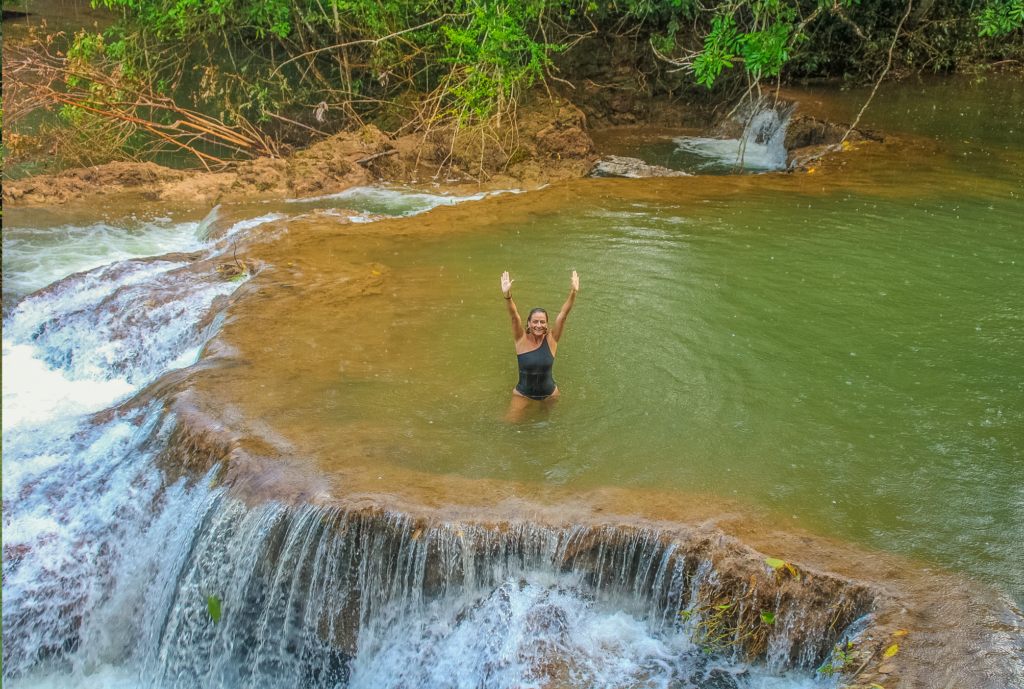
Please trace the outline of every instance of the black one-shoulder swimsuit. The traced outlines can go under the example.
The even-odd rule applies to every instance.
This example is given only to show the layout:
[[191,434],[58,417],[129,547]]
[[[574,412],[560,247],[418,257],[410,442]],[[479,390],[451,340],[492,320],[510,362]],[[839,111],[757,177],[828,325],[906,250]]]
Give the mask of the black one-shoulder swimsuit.
[[542,400],[552,395],[557,387],[552,377],[554,358],[547,341],[545,337],[540,347],[532,351],[517,355],[519,370],[519,379],[516,389],[522,395],[534,400]]

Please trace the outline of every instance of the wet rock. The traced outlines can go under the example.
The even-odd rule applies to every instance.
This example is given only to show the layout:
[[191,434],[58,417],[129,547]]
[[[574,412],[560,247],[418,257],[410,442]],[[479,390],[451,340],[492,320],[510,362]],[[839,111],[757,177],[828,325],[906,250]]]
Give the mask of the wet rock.
[[706,133],[710,138],[726,139],[741,139],[744,133],[744,124],[736,118],[726,118],[719,122]]
[[163,167],[154,163],[134,163],[121,162],[64,171],[55,175],[45,175],[14,181],[5,181],[3,185],[3,198],[5,202],[18,202],[30,204],[53,202],[61,203],[82,196],[87,193],[106,194],[135,190],[144,190],[155,185],[172,184],[185,178],[187,173]]
[[[813,146],[836,144],[841,142],[849,129],[849,125],[833,123],[806,116],[793,116],[790,121],[784,143],[786,149],[791,150]],[[861,140],[863,136],[859,130],[851,130],[846,140],[853,142]]]
[[592,177],[620,177],[635,178],[668,177],[690,176],[688,173],[656,165],[650,165],[639,159],[628,157],[610,155],[598,163],[591,174]]
[[835,145],[829,144],[810,146],[791,151],[788,157],[788,167],[793,168],[803,168],[828,153],[835,149]]

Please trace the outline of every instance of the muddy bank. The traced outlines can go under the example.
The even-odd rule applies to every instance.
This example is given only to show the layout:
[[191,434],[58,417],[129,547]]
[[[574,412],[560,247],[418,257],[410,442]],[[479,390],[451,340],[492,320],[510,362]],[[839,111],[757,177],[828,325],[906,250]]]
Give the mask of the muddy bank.
[[[429,132],[393,138],[370,125],[352,133],[337,134],[281,159],[265,158],[239,163],[224,171],[182,171],[150,163],[115,163],[4,182],[3,203],[18,206],[47,206],[102,196],[130,195],[150,203],[235,201],[318,197],[377,182],[421,184],[462,193],[502,189],[532,190],[555,181],[587,177],[605,152],[595,146],[593,135],[623,126],[657,126],[674,130],[680,128],[718,138],[738,138],[743,135],[743,121],[702,111],[678,101],[656,101],[649,109],[637,93],[629,98],[629,118],[609,116],[624,106],[617,95],[590,100],[588,78],[579,78],[580,92],[570,94],[582,107],[564,97],[535,95],[511,120],[465,129],[440,127]],[[851,145],[867,142],[900,147],[899,140],[878,133],[850,130],[849,126],[798,112],[791,120],[785,142],[791,167],[788,171],[824,170],[837,153],[849,154]],[[626,176],[662,176],[673,172],[652,170]]]
[[392,138],[370,125],[354,133],[337,134],[282,159],[262,158],[240,163],[225,172],[180,171],[150,163],[114,163],[5,182],[3,192],[4,204],[27,206],[59,204],[100,195],[132,194],[147,201],[170,202],[187,201],[208,202],[321,196],[380,181],[430,184],[449,189],[533,189],[559,179],[584,177],[598,159],[582,113],[570,103],[557,99],[536,101],[520,110],[515,121],[459,130],[443,126],[429,132]]

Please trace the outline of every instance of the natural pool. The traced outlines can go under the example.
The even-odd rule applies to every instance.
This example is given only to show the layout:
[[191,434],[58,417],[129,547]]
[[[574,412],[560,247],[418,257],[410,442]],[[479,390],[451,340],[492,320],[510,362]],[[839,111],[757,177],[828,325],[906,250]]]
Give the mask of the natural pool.
[[[266,266],[250,281],[217,281],[191,271],[187,258],[97,270],[11,308],[26,292],[64,275],[115,260],[173,250],[219,253],[229,263],[232,244],[213,245],[193,236],[206,209],[131,209],[146,219],[79,217],[9,209],[4,229],[4,625],[5,677],[33,667],[25,682],[117,682],[133,687],[138,676],[169,686],[234,686],[239,672],[253,682],[282,679],[252,657],[289,657],[287,637],[265,652],[267,620],[207,638],[206,595],[245,597],[247,570],[294,548],[327,559],[319,512],[286,517],[276,498],[324,502],[378,477],[381,496],[400,490],[396,477],[437,476],[558,489],[563,497],[609,486],[709,503],[731,500],[766,518],[970,575],[1024,601],[1020,543],[1024,534],[1024,346],[1020,337],[1024,258],[1021,110],[998,94],[1021,91],[1012,80],[953,91],[984,105],[985,118],[962,120],[948,108],[911,123],[917,134],[940,137],[935,150],[911,141],[904,158],[867,154],[835,174],[716,179],[584,180],[525,194],[457,199],[419,190],[356,191],[328,199],[221,209],[210,224],[215,238],[227,233]],[[504,649],[472,645],[472,639],[516,632],[519,657],[530,660],[538,610],[553,611],[587,634],[563,640],[584,685],[602,677],[616,686],[654,686],[711,671],[678,660],[693,650],[687,639],[652,626],[653,613],[621,596],[595,602],[585,568],[550,573],[525,555],[412,619],[383,615],[364,623],[352,685],[402,686],[395,667],[445,667],[477,678]],[[271,469],[247,481],[248,508],[222,491],[216,469],[197,463],[198,483],[182,479],[160,448],[179,440],[152,407],[118,416],[89,417],[196,360],[209,337],[202,363],[166,385],[185,387]],[[514,354],[497,278],[508,269],[520,307],[558,309],[575,268],[583,283],[554,367],[563,399],[516,425],[502,420],[515,379]],[[898,131],[900,111],[932,107],[926,94],[882,100],[879,121]],[[432,540],[431,553],[455,547],[464,534],[444,526]],[[38,660],[31,647],[75,637],[86,641]],[[388,532],[402,534],[404,553],[420,532],[400,521]],[[773,686],[784,680],[755,674],[735,686]],[[782,687],[828,683],[797,672]],[[505,667],[507,684],[531,675],[530,667]],[[594,648],[620,647],[612,668]],[[414,592],[379,596],[400,607]],[[323,668],[349,662],[323,650]],[[271,537],[288,522],[284,547]],[[258,611],[276,596],[248,601]],[[239,659],[233,649],[265,649]]]
[[[1018,546],[1024,531],[1020,506],[1024,365],[1020,307],[1024,286],[1024,237],[1020,236],[1018,202],[964,196],[896,199],[860,194],[808,195],[746,190],[740,198],[675,201],[667,185],[664,201],[629,200],[630,191],[556,201],[560,209],[489,228],[485,236],[454,236],[432,242],[412,237],[361,245],[366,259],[387,266],[390,281],[376,313],[336,313],[341,328],[299,310],[260,340],[275,350],[252,380],[256,384],[290,358],[304,361],[275,392],[273,407],[247,388],[239,402],[294,428],[294,440],[316,436],[339,445],[350,424],[372,425],[379,450],[390,462],[432,472],[536,482],[668,488],[729,496],[792,515],[802,526],[972,572],[1024,594]],[[554,376],[564,394],[553,410],[512,426],[502,420],[516,376],[511,338],[495,276],[510,268],[522,310],[543,305],[554,315],[566,295],[570,270],[580,270],[583,286],[559,350]],[[358,355],[346,350],[351,341],[368,342]]]

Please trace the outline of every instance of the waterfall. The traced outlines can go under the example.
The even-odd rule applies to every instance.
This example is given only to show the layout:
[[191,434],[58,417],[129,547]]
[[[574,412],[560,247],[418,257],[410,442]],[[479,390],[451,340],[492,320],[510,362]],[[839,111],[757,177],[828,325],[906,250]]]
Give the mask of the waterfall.
[[[435,524],[403,514],[266,503],[252,507],[209,486],[210,474],[190,487],[183,480],[164,489],[157,515],[125,515],[133,530],[110,539],[128,550],[104,572],[91,572],[99,595],[60,601],[65,607],[82,604],[80,625],[57,630],[66,637],[54,656],[83,673],[112,662],[133,667],[144,684],[156,687],[353,687],[540,686],[548,681],[564,686],[700,686],[716,678],[720,687],[803,686],[810,674],[771,679],[795,666],[810,671],[824,657],[840,630],[871,605],[869,592],[858,584],[819,576],[796,597],[785,586],[760,598],[747,584],[750,570],[770,576],[763,562],[737,570],[740,554],[699,541],[687,544],[654,529],[587,526],[556,528],[533,524]],[[720,605],[746,606],[752,615],[767,602],[778,618],[767,634],[768,666],[743,665],[754,639],[745,639],[710,657],[694,642],[691,612],[704,616]],[[5,673],[14,677],[41,659],[22,644],[36,643],[37,635],[8,634],[8,623],[23,628],[24,620],[5,618]],[[207,608],[213,596],[223,611],[215,622]],[[153,434],[168,438],[165,421]],[[856,605],[841,606],[844,596]]]
[[[814,590],[802,601],[781,596],[776,605],[779,623],[769,634],[768,645],[776,649],[768,667],[754,668],[731,662],[745,659],[743,642],[723,656],[708,657],[694,642],[679,612],[707,608],[729,594],[740,600],[751,591],[735,590],[720,553],[694,552],[655,530],[580,526],[558,529],[537,525],[428,524],[407,515],[269,503],[250,508],[240,501],[224,496],[208,513],[183,565],[160,634],[157,652],[144,660],[146,677],[154,686],[353,687],[538,686],[549,680],[565,686],[632,686],[642,679],[650,686],[697,686],[717,674],[731,677],[736,687],[757,686],[756,681],[796,666],[811,670],[828,651],[832,640],[870,601],[861,587],[844,583],[838,589],[859,602],[838,620],[833,612],[838,599],[816,599]],[[220,601],[223,616],[214,623],[207,609],[211,595]]]
[[682,137],[674,139],[678,152],[693,154],[697,160],[696,169],[705,171],[726,170],[733,172],[746,170],[758,172],[785,169],[788,153],[784,145],[788,124],[797,104],[784,102],[770,103],[750,103],[736,113],[726,129],[730,131],[742,129],[742,134],[737,138]]
[[170,484],[154,462],[172,425],[160,402],[114,411],[104,411],[127,400],[168,371],[195,363],[203,344],[219,326],[221,312],[242,282],[220,280],[210,265],[197,262],[198,256],[177,254],[162,259],[128,260],[70,276],[21,300],[4,320],[3,335],[3,637],[4,678],[15,677],[38,667],[84,672],[89,668],[81,649],[104,648],[105,657],[121,657],[137,640],[115,641],[135,627],[101,620],[105,604],[114,599],[138,609],[133,617],[144,617],[156,599],[145,591],[172,574],[162,568],[159,557],[186,546],[195,533],[188,525],[202,496],[186,486],[196,479]]
[[796,103],[777,102],[773,104],[752,104],[746,113],[738,115],[738,121],[745,122],[743,134],[740,140],[747,144],[741,155],[741,164],[745,161],[747,149],[751,149],[758,166],[780,169],[786,167],[787,153],[784,144],[789,121],[797,106]]

